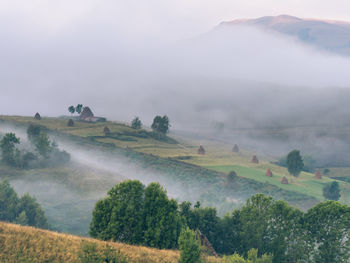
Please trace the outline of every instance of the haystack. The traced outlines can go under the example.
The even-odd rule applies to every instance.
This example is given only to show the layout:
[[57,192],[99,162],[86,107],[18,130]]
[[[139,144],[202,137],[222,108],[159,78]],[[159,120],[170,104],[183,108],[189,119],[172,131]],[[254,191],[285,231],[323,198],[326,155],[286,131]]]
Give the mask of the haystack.
[[195,232],[197,240],[199,240],[204,253],[210,255],[215,256],[213,257],[218,257],[218,256],[215,250],[210,242],[205,235],[201,233],[201,231],[197,228]]
[[239,152],[239,148],[237,144],[235,144],[232,150],[232,152],[238,153]]
[[106,125],[103,130],[103,132],[105,135],[106,136],[110,135],[110,130]]
[[198,154],[201,155],[205,155],[205,150],[203,146],[201,144],[197,151]]
[[252,158],[251,162],[257,164],[259,163],[259,161],[256,155],[255,154]]
[[317,179],[322,179],[322,175],[319,169],[317,169],[315,173],[315,176],[313,176]]
[[80,119],[86,119],[92,117],[94,117],[94,115],[90,108],[88,107],[84,107],[83,110],[80,115]]
[[71,119],[69,119],[67,123],[68,128],[69,127],[73,127],[74,125],[74,121]]
[[41,120],[41,117],[39,113],[37,112],[34,117],[35,120]]
[[283,177],[281,181],[282,184],[289,184],[288,179],[285,177]]
[[266,176],[271,177],[273,176],[271,169],[268,168],[266,171]]

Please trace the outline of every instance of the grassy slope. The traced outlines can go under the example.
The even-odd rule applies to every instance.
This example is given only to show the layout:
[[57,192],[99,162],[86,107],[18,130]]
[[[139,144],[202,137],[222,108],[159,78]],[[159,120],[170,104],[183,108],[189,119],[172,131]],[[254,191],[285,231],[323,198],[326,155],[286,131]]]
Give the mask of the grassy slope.
[[[118,250],[118,249],[129,258],[129,262],[138,262],[142,263],[153,262],[178,262],[179,256],[179,252],[174,250],[160,250],[139,246],[135,246],[112,242],[106,242],[94,239],[58,233],[29,227],[25,227],[8,223],[0,222],[0,262],[14,263],[21,262],[35,262],[39,263],[44,262],[78,262],[78,254],[81,250],[82,241],[87,241],[96,243],[100,251],[106,244]],[[209,256],[206,262],[219,262],[219,260]]]
[[87,235],[87,230],[91,220],[91,212],[96,201],[105,196],[107,191],[115,184],[121,182],[115,177],[111,177],[109,173],[105,171],[91,169],[81,165],[75,164],[50,168],[31,169],[27,170],[16,169],[0,164],[0,181],[4,178],[10,179],[10,182],[20,196],[28,192],[37,198],[39,202],[45,209],[45,213],[50,223],[50,227],[53,229],[80,235]]
[[[313,197],[319,200],[323,200],[322,191],[324,184],[332,180],[326,177],[320,180],[314,179],[312,174],[303,172],[299,178],[292,178],[285,168],[272,164],[270,159],[259,156],[260,164],[252,164],[250,161],[252,154],[245,152],[237,154],[231,152],[231,145],[226,145],[211,141],[196,141],[195,139],[177,138],[180,143],[169,143],[156,140],[150,137],[146,138],[140,138],[133,129],[124,124],[108,122],[109,123],[96,123],[76,122],[74,127],[66,127],[67,120],[54,118],[44,118],[40,121],[34,121],[32,117],[8,116],[1,116],[0,119],[18,123],[37,123],[53,130],[76,136],[93,138],[97,142],[109,143],[122,148],[128,148],[135,151],[148,154],[152,154],[164,158],[177,158],[185,156],[189,159],[182,161],[192,164],[201,166],[216,171],[226,173],[234,169],[241,177],[251,179],[258,182],[270,184],[275,186],[283,190],[287,190]],[[349,204],[350,188],[350,183],[340,181],[342,188],[342,201]],[[204,156],[199,156],[195,153],[199,144],[204,145],[207,154]],[[103,129],[106,125],[110,128],[112,135],[106,138],[103,133]],[[265,172],[268,167],[273,171],[274,176],[271,178],[264,176]],[[287,186],[280,183],[282,176],[286,176],[291,183]]]

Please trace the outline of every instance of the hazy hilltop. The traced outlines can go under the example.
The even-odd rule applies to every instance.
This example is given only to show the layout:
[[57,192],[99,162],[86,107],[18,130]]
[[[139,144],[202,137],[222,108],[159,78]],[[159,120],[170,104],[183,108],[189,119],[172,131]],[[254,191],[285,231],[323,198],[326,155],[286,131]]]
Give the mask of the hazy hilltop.
[[286,15],[281,15],[279,16],[266,16],[254,19],[240,19],[221,23],[220,26],[233,26],[238,25],[251,26],[274,31],[294,37],[306,43],[311,44],[325,50],[337,53],[337,54],[349,56],[350,54],[350,22],[327,20],[302,18]]

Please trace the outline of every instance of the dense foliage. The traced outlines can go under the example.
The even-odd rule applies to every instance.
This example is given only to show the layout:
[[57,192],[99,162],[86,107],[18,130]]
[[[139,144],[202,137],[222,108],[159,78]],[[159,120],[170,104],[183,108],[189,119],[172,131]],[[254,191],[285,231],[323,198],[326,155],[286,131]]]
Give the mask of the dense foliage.
[[36,201],[35,199],[27,194],[19,198],[17,194],[14,190],[6,180],[0,183],[0,221],[6,221],[16,223],[23,225],[27,225],[42,228],[48,228],[48,224],[44,212],[41,207]]
[[[146,189],[139,181],[126,181],[114,187],[107,198],[98,202],[94,210],[90,233],[94,237],[124,241],[134,244],[144,244],[150,246],[162,248],[170,248],[177,247],[176,242],[180,228],[194,230],[199,229],[218,253],[228,255],[239,254],[248,258],[247,261],[226,261],[230,262],[250,262],[248,257],[253,257],[252,249],[258,249],[257,257],[262,256],[259,262],[271,262],[273,254],[273,263],[292,262],[345,262],[349,260],[350,250],[349,238],[350,234],[350,208],[335,201],[328,201],[317,205],[305,213],[290,206],[285,201],[277,201],[270,197],[260,194],[251,197],[241,209],[237,209],[222,218],[218,217],[215,208],[201,207],[198,201],[193,208],[190,202],[183,202],[178,206],[176,202],[167,198],[166,193],[159,184],[152,183]],[[184,230],[182,240],[187,239],[191,240],[190,232]],[[186,244],[185,240],[179,243]]]
[[223,261],[223,263],[272,263],[273,261],[273,257],[272,255],[264,254],[260,257],[258,257],[258,250],[256,249],[252,249],[248,251],[248,254],[246,259],[238,254],[236,253],[230,256],[224,256]]
[[164,189],[158,183],[151,183],[146,189],[140,182],[136,181],[126,181],[119,184],[112,188],[108,193],[108,197],[96,203],[90,228],[90,235],[104,240],[112,240],[133,244],[144,244],[148,246],[160,248],[173,248],[177,247],[177,242],[180,231],[180,217],[178,213],[178,208],[176,200],[169,200]]
[[197,239],[194,231],[191,230],[187,227],[182,230],[180,235],[179,238],[178,243],[180,251],[180,258],[179,263],[198,263],[202,262],[200,256],[201,252],[200,243]]
[[51,165],[66,163],[70,160],[70,156],[67,152],[58,150],[58,146],[54,141],[50,141],[47,133],[41,131],[41,127],[36,125],[31,124],[27,129],[27,135],[30,145],[21,146],[21,150],[15,146],[20,145],[20,139],[16,137],[15,133],[6,133],[0,141],[0,145],[2,160],[4,163],[10,166],[21,168],[50,166]]

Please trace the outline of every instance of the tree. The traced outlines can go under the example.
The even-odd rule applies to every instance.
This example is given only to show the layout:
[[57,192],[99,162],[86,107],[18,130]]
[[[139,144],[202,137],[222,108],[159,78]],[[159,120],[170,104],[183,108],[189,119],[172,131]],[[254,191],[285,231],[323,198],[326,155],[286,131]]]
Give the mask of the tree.
[[264,253],[264,241],[263,239],[267,229],[268,225],[268,219],[270,215],[271,208],[273,204],[273,198],[269,197],[262,194],[256,194],[250,198],[242,208],[240,212],[240,218],[242,226],[241,238],[242,252],[243,253],[253,248],[257,248],[260,253]]
[[169,200],[164,189],[160,185],[159,183],[150,183],[145,190],[144,207],[143,220],[144,218],[144,241],[145,245],[162,249],[165,248],[169,249],[177,247],[178,239],[181,228],[181,220],[178,211],[178,206],[176,200]]
[[200,256],[201,250],[200,246],[200,242],[196,238],[195,232],[194,232],[187,227],[182,230],[180,235],[179,238],[178,243],[180,251],[180,258],[179,263],[198,263],[202,262]]
[[30,124],[27,129],[27,136],[30,142],[34,143],[37,139],[39,136],[41,132],[41,127],[37,125]]
[[297,209],[289,206],[287,202],[281,201],[274,201],[270,208],[270,212],[267,221],[267,227],[263,237],[264,245],[263,247],[264,253],[270,253],[274,255],[273,262],[305,262],[308,260],[309,248],[306,244],[307,244],[308,237],[302,227],[304,213]]
[[83,106],[82,104],[78,104],[75,108],[75,111],[79,114],[82,112]]
[[18,196],[16,192],[14,190],[10,185],[7,179],[6,181],[0,182],[0,221],[4,221],[13,222],[17,216],[18,212],[17,213]]
[[195,230],[199,229],[202,234],[207,238],[209,242],[213,245],[214,249],[220,253],[222,252],[222,242],[218,235],[222,235],[222,232],[220,232],[220,219],[217,215],[216,209],[208,207],[202,208],[200,206],[200,202],[196,203],[193,209],[191,209],[191,203],[187,202],[180,203],[180,214],[184,219],[187,225],[191,230]]
[[13,133],[6,133],[0,142],[0,146],[2,154],[2,160],[7,164],[12,166],[16,166],[18,162],[17,158],[19,154],[17,149],[15,145],[20,143],[20,139],[16,137],[17,136]]
[[304,226],[310,238],[312,251],[310,256],[314,257],[314,262],[321,263],[342,263],[349,262],[350,256],[350,207],[346,205],[343,205],[336,201],[328,201],[321,203],[308,210],[304,217]]
[[98,201],[93,212],[93,218],[90,227],[90,236],[100,238],[106,240],[112,239],[116,241],[133,244],[141,244],[143,241],[143,222],[142,218],[143,212],[143,205],[144,187],[141,182],[129,180],[115,186],[108,192],[108,196],[106,199]]
[[181,219],[178,210],[177,202],[174,200],[169,200],[164,189],[158,184],[152,183],[145,189],[141,182],[128,180],[117,185],[110,190],[106,198],[97,202],[94,210],[89,232],[91,236],[106,240],[112,239],[116,241],[133,244],[143,244],[154,247],[161,248],[176,248],[181,226]]
[[158,115],[158,116],[155,117],[151,126],[152,130],[157,133],[164,135],[169,132],[169,129],[171,125],[169,124],[169,120],[167,116],[165,115],[162,117]]
[[235,209],[231,214],[227,214],[219,221],[219,225],[218,227],[219,231],[217,241],[218,242],[214,243],[216,252],[222,254],[233,254],[242,251],[241,242],[242,225],[240,211]]
[[110,233],[109,228],[109,227],[112,211],[113,206],[112,205],[112,201],[110,197],[105,198],[105,199],[97,201],[94,208],[92,216],[92,220],[90,224],[90,228],[89,233],[92,237],[104,240],[108,240],[112,239],[112,233]]
[[43,210],[33,197],[29,196],[29,194],[26,194],[19,199],[18,196],[7,180],[0,183],[0,221],[5,221],[18,223],[20,224],[33,226],[41,228],[48,228],[48,224]]
[[35,142],[36,151],[40,154],[43,158],[48,159],[52,150],[51,141],[50,141],[48,136],[47,133],[41,133]]
[[140,117],[136,117],[132,120],[131,127],[134,129],[141,129],[142,125],[142,123],[140,119],[138,118]]
[[27,226],[28,224],[28,219],[26,215],[26,212],[24,211],[22,211],[18,216],[15,221],[17,225],[18,224],[23,226]]
[[132,181],[131,180],[120,183],[110,190],[107,194],[111,197],[112,207],[110,222],[108,226],[108,229],[112,235],[112,239],[127,243],[136,244],[142,243],[142,236],[143,232],[142,225],[142,217],[144,200],[143,199],[144,191],[144,187],[142,183],[136,180]]
[[303,160],[300,154],[300,151],[296,150],[292,150],[287,156],[287,167],[290,174],[296,177],[299,176],[299,175],[302,170],[304,166]]
[[339,183],[335,181],[331,182],[333,183],[329,183],[324,186],[323,191],[323,196],[327,199],[331,200],[335,200],[336,201],[340,199],[340,192]]
[[69,106],[68,109],[69,112],[73,115],[75,112],[76,111],[74,106]]
[[[36,199],[32,197],[28,194],[25,194],[20,198],[17,206],[19,211],[23,211],[21,213],[25,213],[27,224],[28,225],[41,228],[48,228],[48,223],[43,210],[40,205],[36,202]],[[17,221],[21,215],[20,213],[18,217],[17,216]]]

